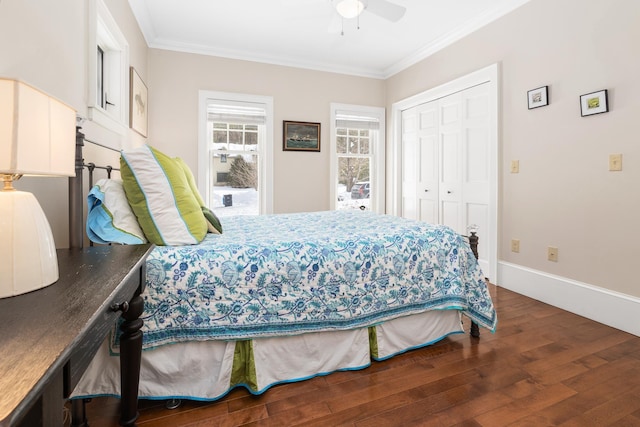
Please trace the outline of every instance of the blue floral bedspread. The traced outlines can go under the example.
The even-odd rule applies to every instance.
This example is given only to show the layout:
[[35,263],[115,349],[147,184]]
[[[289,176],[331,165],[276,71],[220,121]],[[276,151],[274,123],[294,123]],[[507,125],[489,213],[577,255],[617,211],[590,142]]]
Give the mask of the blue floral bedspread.
[[199,245],[175,247],[155,247],[147,261],[147,286],[144,293],[145,309],[143,315],[144,349],[191,340],[226,340],[298,334],[303,332],[349,329],[368,326],[393,318],[434,309],[459,309],[480,325],[495,331],[496,315],[482,272],[465,239],[447,227],[363,211],[329,211],[325,212],[222,218],[224,233],[220,235],[209,234]]

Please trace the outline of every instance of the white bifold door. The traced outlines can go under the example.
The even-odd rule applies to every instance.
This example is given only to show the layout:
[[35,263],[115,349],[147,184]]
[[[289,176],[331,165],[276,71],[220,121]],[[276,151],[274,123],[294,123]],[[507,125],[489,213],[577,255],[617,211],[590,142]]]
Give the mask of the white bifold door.
[[482,239],[482,234],[496,233],[489,229],[490,175],[490,126],[491,122],[489,92],[489,84],[485,83],[402,111],[402,216],[423,221],[447,225],[462,235],[467,235],[470,226],[478,226],[480,263],[486,275],[488,268],[488,239]]

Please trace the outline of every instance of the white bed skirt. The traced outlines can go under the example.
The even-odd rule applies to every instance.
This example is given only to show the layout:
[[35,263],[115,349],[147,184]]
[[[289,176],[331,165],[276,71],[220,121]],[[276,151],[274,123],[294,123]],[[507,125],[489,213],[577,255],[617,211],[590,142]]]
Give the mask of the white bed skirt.
[[[275,384],[298,381],[340,370],[355,370],[370,366],[371,359],[382,360],[406,351],[434,343],[451,334],[463,332],[459,311],[453,310],[439,310],[398,318],[375,326],[375,343],[371,346],[368,328],[344,331],[323,332],[281,337],[258,339],[252,341],[256,380],[255,389],[245,384],[231,384],[231,379],[236,341],[218,341],[190,342],[163,346],[142,352],[139,392],[139,398],[154,399],[170,399],[213,400],[221,398],[236,386],[245,385],[251,393],[260,394]],[[96,355],[72,394],[72,398],[120,395],[120,376],[119,357],[110,355],[107,339]]]

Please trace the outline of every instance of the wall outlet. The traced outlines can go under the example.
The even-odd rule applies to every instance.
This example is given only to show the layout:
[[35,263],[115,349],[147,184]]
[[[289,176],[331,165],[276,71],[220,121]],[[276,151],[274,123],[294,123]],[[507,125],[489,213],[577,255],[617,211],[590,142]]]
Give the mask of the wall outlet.
[[511,251],[515,253],[519,253],[520,247],[520,243],[519,239],[512,239],[511,242]]
[[622,171],[622,154],[610,154],[609,157],[609,171]]
[[519,160],[512,160],[511,163],[510,168],[510,172],[513,173],[519,173]]
[[558,248],[556,247],[550,247],[552,246],[548,247],[548,259],[549,261],[558,262]]

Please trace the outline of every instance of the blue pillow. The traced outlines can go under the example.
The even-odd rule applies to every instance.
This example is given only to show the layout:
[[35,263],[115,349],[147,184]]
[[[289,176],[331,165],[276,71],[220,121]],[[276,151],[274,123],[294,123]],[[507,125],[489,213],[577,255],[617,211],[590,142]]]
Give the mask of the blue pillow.
[[122,181],[113,179],[104,179],[97,182],[90,191],[87,198],[88,206],[88,211],[86,227],[87,235],[91,241],[101,244],[113,243],[128,244],[141,244],[147,241],[127,200],[123,187]]

